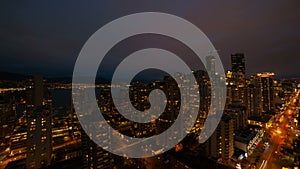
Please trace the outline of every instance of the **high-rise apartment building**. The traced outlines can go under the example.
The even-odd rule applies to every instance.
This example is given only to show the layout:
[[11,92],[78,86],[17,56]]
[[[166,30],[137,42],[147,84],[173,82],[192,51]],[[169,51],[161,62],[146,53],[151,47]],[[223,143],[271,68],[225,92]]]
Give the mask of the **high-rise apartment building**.
[[109,147],[110,141],[110,135],[104,130],[100,130],[94,133],[90,132],[88,133],[84,131],[84,128],[90,128],[94,126],[105,126],[102,124],[107,123],[112,126],[119,130],[118,131],[124,134],[125,133],[129,135],[132,134],[132,130],[130,128],[130,122],[123,121],[123,117],[119,115],[116,109],[113,104],[113,101],[111,97],[111,93],[108,87],[101,88],[100,95],[100,99],[98,100],[99,108],[104,118],[113,119],[109,121],[99,121],[93,117],[90,113],[86,112],[87,113],[83,115],[86,119],[90,119],[90,123],[81,124],[81,141],[82,147],[83,169],[107,169],[115,167],[116,159],[115,161],[116,156],[106,151],[101,147],[96,144],[91,138],[97,139],[98,138],[102,138],[102,139],[106,138],[105,140]]
[[206,59],[206,69],[207,71],[210,76],[214,76],[215,74],[215,57],[213,56],[207,56]]
[[3,138],[10,135],[13,130],[14,122],[15,124],[16,114],[15,105],[13,102],[13,98],[11,95],[11,93],[0,93],[0,139],[1,137]]
[[258,73],[257,75],[257,79],[260,90],[259,92],[260,96],[260,101],[262,104],[262,111],[265,112],[269,112],[274,110],[274,83],[273,85],[274,75],[276,74],[269,72],[265,72],[261,73]]
[[224,163],[229,163],[230,160],[234,153],[234,120],[229,116],[225,114],[224,114],[217,128],[209,140],[206,142],[207,146],[207,151],[206,151],[208,156]]
[[47,166],[51,165],[52,147],[52,113],[51,102],[52,102],[49,98],[46,93],[47,90],[44,86],[43,78],[39,76],[36,76],[28,87],[27,91],[29,92],[31,97],[28,99],[27,112],[27,149],[26,168],[31,169],[36,169]]
[[245,58],[243,53],[234,53],[236,54],[231,54],[231,66],[233,74],[235,81],[237,84],[238,85],[244,85],[245,81]]
[[[112,154],[106,151],[91,140],[87,134],[82,130],[82,148],[83,164],[83,168],[86,169],[110,169],[114,167],[116,162],[114,158],[115,156]],[[92,133],[89,133],[90,137]]]
[[245,105],[248,112],[248,117],[255,116],[259,116],[261,115],[261,111],[259,97],[259,88],[254,84],[250,84],[246,86],[245,91]]
[[245,100],[245,85],[246,81],[245,80],[246,76],[245,71],[245,58],[243,53],[234,53],[236,54],[231,54],[231,62],[232,76],[232,80],[231,85],[235,87],[236,88],[232,91],[235,92],[233,100],[236,101],[241,102],[239,103],[244,104]]
[[235,130],[238,130],[243,129],[247,127],[247,120],[248,116],[247,112],[246,107],[238,102],[233,102],[233,103],[228,105],[226,111],[225,109],[224,114],[226,114],[230,116],[234,121],[235,126]]

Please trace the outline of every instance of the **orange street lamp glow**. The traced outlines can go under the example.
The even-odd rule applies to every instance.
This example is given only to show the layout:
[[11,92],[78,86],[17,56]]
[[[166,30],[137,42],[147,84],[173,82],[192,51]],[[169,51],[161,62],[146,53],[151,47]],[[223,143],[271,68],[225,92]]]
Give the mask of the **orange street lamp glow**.
[[279,130],[281,129],[277,129],[276,133],[277,132],[279,134],[283,133]]

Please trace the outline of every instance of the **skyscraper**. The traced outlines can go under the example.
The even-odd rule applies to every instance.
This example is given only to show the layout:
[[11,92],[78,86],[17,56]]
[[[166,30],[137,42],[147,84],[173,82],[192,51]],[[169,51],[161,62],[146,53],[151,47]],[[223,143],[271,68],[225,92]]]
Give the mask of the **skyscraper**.
[[273,83],[274,77],[275,74],[270,72],[265,72],[261,73],[258,73],[257,76],[258,84],[260,88],[259,94],[260,96],[260,100],[262,104],[262,108],[264,112],[268,112],[274,110],[274,87]]
[[[83,168],[86,169],[99,169],[97,168],[109,169],[114,167],[116,162],[115,160],[115,156],[112,154],[106,151],[91,140],[84,130],[82,130],[82,146],[83,152],[82,150],[83,160]],[[89,133],[90,135],[93,133]]]
[[0,93],[0,139],[1,137],[3,138],[10,135],[13,130],[14,123],[16,118],[15,107],[15,106],[13,103],[13,99],[10,94],[4,94]]
[[52,145],[52,133],[51,129],[52,117],[51,100],[47,97],[44,86],[43,82],[43,78],[39,76],[35,76],[33,82],[33,86],[29,86],[28,91],[30,94],[31,98],[29,98],[27,108],[27,149],[26,168],[31,169],[36,169],[47,166],[51,165]]
[[234,120],[229,116],[225,114],[224,114],[217,128],[213,134],[207,142],[207,152],[209,157],[217,159],[223,162],[224,163],[228,163],[231,159],[234,153]]
[[234,121],[235,126],[235,130],[238,130],[243,129],[247,127],[247,120],[248,116],[247,112],[246,107],[238,102],[233,102],[232,104],[228,105],[227,109],[224,112],[224,114],[226,114],[230,116]]
[[232,76],[233,84],[231,85],[235,86],[235,89],[233,91],[238,93],[233,94],[238,97],[234,97],[233,100],[236,101],[241,102],[239,103],[244,104],[245,100],[245,76],[246,78],[245,71],[245,58],[243,53],[234,53],[236,54],[231,54],[231,58]]
[[207,56],[206,59],[206,67],[207,71],[210,76],[215,75],[215,57],[213,56]]
[[[107,142],[109,146],[110,139],[110,135],[104,130],[98,131],[94,133],[84,131],[84,128],[95,126],[104,126],[103,124],[109,122],[102,120],[104,121],[91,120],[95,118],[88,112],[83,116],[88,119],[91,119],[90,123],[85,124],[81,124],[82,128],[81,133],[82,153],[83,161],[83,169],[92,169],[101,168],[106,169],[115,167],[116,159],[115,161],[116,156],[106,151],[101,147],[96,144],[91,138],[101,137],[102,139],[107,138],[106,142]],[[105,87],[101,89],[99,103],[99,108],[104,117],[112,119],[119,120],[119,116],[117,117],[117,113],[116,109],[113,105],[113,101],[111,97],[111,93],[109,88]],[[110,123],[112,126],[120,128],[116,123]]]
[[247,109],[248,113],[248,117],[255,116],[260,116],[261,114],[260,104],[259,99],[259,88],[254,84],[248,84],[245,91],[245,105]]
[[237,83],[237,85],[240,85],[245,83],[245,58],[243,53],[234,53],[236,54],[231,54],[231,65],[234,78]]

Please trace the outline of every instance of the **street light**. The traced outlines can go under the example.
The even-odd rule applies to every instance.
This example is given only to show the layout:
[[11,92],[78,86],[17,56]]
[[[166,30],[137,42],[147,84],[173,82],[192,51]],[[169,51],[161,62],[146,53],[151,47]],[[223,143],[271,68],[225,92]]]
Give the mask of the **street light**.
[[276,132],[279,134],[281,134],[282,133],[280,129],[278,128]]

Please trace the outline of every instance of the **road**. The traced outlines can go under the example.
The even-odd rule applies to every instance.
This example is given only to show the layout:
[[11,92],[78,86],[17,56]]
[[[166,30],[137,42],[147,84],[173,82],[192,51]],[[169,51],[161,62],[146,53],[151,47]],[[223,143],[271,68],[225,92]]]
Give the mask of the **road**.
[[[4,169],[8,164],[8,163],[20,160],[26,158],[26,153],[24,153],[17,156],[9,157],[8,157],[1,161],[0,162],[0,169]],[[66,147],[72,145],[74,145],[80,142],[82,140],[72,140],[60,145],[54,146],[53,149],[54,150]]]
[[7,158],[4,160],[0,161],[0,169],[4,169],[8,164],[9,163],[11,162],[20,160],[26,158],[26,154],[22,154],[14,157],[8,158]]
[[298,90],[292,98],[291,97],[290,103],[287,107],[286,110],[282,111],[278,116],[279,120],[274,122],[273,127],[267,130],[267,133],[271,136],[269,140],[270,146],[261,156],[261,158],[258,165],[257,165],[259,169],[281,169],[283,165],[288,165],[288,161],[283,161],[282,159],[282,155],[280,151],[282,145],[287,145],[286,140],[291,139],[296,136],[289,133],[292,133],[290,131],[291,127],[288,123],[293,120],[292,116],[293,114],[298,113],[298,106],[299,94],[300,90]]

